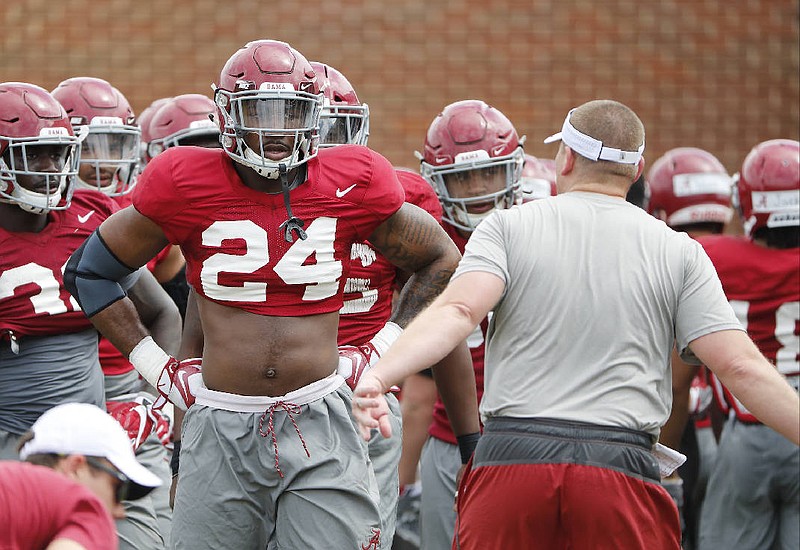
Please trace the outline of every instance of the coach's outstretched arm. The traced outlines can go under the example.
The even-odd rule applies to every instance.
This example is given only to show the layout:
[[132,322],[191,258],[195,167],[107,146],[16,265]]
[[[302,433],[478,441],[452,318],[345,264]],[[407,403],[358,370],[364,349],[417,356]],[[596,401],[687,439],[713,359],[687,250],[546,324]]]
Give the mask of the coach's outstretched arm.
[[800,446],[800,399],[797,392],[765,357],[761,353],[745,332],[736,330],[726,330],[705,335],[690,342],[689,347],[696,356],[718,376],[720,380],[760,421],[781,434],[795,444]]
[[384,428],[386,421],[385,403],[382,394],[389,388],[410,374],[420,371],[438,362],[468,336],[500,299],[505,287],[504,281],[494,274],[475,271],[466,273],[451,281],[442,294],[412,322],[376,366],[363,376],[354,393],[353,411],[364,438],[369,440],[369,430],[380,427],[382,435],[386,436]]

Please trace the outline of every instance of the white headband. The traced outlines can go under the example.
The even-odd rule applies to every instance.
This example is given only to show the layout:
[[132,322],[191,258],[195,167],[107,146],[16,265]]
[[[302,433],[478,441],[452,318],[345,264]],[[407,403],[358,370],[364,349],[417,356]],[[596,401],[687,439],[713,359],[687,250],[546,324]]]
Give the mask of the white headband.
[[561,131],[546,138],[543,143],[550,143],[561,140],[578,154],[593,161],[602,160],[623,164],[638,164],[641,159],[645,146],[644,142],[636,151],[626,151],[602,145],[604,143],[575,129],[570,122],[570,118],[575,109],[571,109],[567,115]]

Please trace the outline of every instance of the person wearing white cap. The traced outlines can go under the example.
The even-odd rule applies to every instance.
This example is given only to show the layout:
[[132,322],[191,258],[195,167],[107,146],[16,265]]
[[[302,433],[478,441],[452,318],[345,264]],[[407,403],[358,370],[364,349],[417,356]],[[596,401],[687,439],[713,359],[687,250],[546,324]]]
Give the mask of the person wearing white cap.
[[363,375],[354,393],[353,411],[364,438],[372,427],[389,436],[382,393],[390,385],[440,359],[493,310],[487,335],[484,396],[479,407],[485,428],[458,491],[458,514],[454,548],[483,550],[504,548],[549,549],[581,548],[680,549],[680,527],[676,506],[659,482],[680,457],[655,445],[671,405],[670,355],[674,341],[685,360],[705,363],[758,418],[796,444],[800,443],[800,398],[744,332],[725,296],[711,261],[697,242],[625,201],[626,192],[643,170],[644,128],[638,116],[621,102],[596,99],[569,112],[561,132],[547,141],[562,140],[556,158],[557,196],[494,212],[473,231],[460,264],[443,293],[408,326],[376,366]]
[[[160,479],[137,462],[125,431],[116,420],[95,405],[80,403],[68,403],[51,408],[41,416],[20,440],[20,458],[26,462],[0,462],[0,544],[1,548],[61,548],[68,549],[95,548],[105,550],[117,547],[117,539],[111,517],[124,517],[123,500],[134,500],[144,497],[161,484]],[[61,538],[60,546],[45,546]],[[59,476],[77,483],[63,484]],[[62,475],[53,477],[51,470]]]

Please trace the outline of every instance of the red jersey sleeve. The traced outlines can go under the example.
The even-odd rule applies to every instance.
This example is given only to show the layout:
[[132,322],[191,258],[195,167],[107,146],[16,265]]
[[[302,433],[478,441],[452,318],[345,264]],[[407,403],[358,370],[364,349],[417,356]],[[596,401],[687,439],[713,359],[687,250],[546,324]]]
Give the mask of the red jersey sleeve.
[[430,213],[437,221],[441,222],[443,214],[442,206],[431,185],[419,174],[406,169],[397,169],[397,175],[399,180],[405,191],[406,201],[419,207]]

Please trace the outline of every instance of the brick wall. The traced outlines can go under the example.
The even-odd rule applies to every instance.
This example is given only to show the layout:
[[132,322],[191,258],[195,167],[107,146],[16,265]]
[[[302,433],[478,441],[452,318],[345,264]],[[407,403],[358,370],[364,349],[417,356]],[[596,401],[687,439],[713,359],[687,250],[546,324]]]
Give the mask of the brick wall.
[[0,80],[24,80],[52,89],[65,77],[96,76],[112,81],[128,98],[138,113],[155,98],[191,92],[208,94],[221,66],[236,49],[253,38],[285,39],[312,60],[324,61],[346,74],[373,112],[371,145],[398,165],[417,167],[412,151],[420,149],[429,123],[447,102],[470,98],[482,99],[502,110],[529,139],[526,151],[538,156],[554,156],[556,147],[542,145],[540,139],[559,128],[567,109],[592,98],[615,98],[638,111],[647,128],[647,156],[651,163],[665,150],[677,146],[698,146],[715,153],[732,172],[753,144],[774,137],[798,138],[800,133],[800,50],[797,0],[663,0],[656,2],[625,0],[328,0],[324,2],[259,2],[252,0],[6,0],[0,4]]

